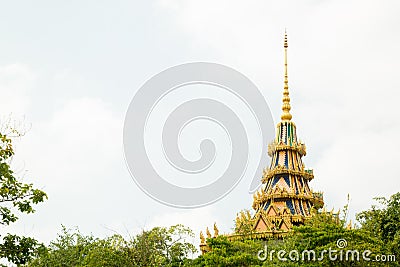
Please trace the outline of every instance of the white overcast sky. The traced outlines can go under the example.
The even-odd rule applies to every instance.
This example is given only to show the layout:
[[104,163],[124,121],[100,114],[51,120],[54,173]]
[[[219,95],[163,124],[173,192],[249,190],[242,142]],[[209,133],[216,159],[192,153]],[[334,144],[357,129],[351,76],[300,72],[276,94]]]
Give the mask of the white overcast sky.
[[314,189],[324,191],[326,207],[338,209],[345,204],[348,192],[351,196],[350,210],[352,215],[370,206],[375,196],[388,196],[399,191],[398,159],[400,127],[398,113],[400,54],[400,2],[396,0],[374,1],[339,1],[317,0],[295,1],[192,1],[159,0],[154,1],[0,1],[0,112],[4,117],[13,112],[15,118],[25,117],[32,129],[16,143],[16,157],[12,164],[20,175],[48,193],[49,199],[38,207],[34,215],[25,215],[11,227],[2,229],[33,236],[44,242],[54,239],[62,224],[68,227],[78,226],[82,232],[102,236],[111,235],[115,231],[124,234],[157,225],[186,224],[198,232],[216,221],[222,232],[230,232],[237,211],[251,207],[252,197],[247,192],[251,177],[247,176],[231,194],[213,205],[193,210],[183,210],[165,206],[148,197],[133,182],[125,165],[122,146],[122,131],[125,112],[136,90],[150,77],[167,68],[182,63],[197,61],[215,62],[232,67],[249,77],[260,89],[270,105],[275,121],[279,121],[283,76],[282,40],[285,26],[289,35],[289,78],[293,118],[298,128],[298,136],[307,144],[306,166],[314,169],[315,179],[310,183]]

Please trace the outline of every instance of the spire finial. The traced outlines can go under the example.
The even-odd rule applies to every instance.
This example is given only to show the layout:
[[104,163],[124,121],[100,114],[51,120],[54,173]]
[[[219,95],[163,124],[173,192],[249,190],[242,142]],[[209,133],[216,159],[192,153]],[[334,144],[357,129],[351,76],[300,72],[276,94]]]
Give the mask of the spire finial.
[[286,29],[285,28],[284,43],[284,82],[283,101],[282,110],[283,112],[280,119],[290,121],[292,117],[290,113],[291,106],[290,105],[289,88],[288,83],[288,79],[287,60],[287,51],[288,45]]

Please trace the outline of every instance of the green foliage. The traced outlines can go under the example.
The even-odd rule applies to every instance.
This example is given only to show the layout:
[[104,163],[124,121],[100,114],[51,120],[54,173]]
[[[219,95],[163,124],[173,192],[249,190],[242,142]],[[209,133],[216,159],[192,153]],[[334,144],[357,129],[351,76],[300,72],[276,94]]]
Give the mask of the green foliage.
[[1,245],[1,250],[0,252],[1,258],[5,258],[9,261],[18,265],[27,263],[37,251],[44,248],[42,244],[35,240],[29,237],[21,237],[16,235],[8,234],[3,237],[3,242]]
[[25,184],[19,181],[14,175],[14,172],[10,169],[9,160],[14,154],[12,146],[12,139],[0,133],[0,204],[1,202],[0,211],[0,224],[5,225],[9,225],[11,222],[15,222],[18,218],[13,209],[15,209],[23,213],[32,213],[36,210],[33,209],[33,204],[37,204],[44,201],[47,197],[43,191],[36,189],[34,189],[32,184]]
[[104,239],[97,239],[97,241],[93,243],[90,252],[86,255],[85,260],[84,266],[92,267],[99,266],[116,266],[114,267],[123,266],[135,266],[131,260],[132,256],[132,251],[129,247],[126,241],[119,235],[114,235]]
[[[361,253],[366,250],[372,250],[371,258],[378,254],[382,253],[382,247],[383,243],[380,240],[370,236],[364,231],[360,229],[346,229],[344,221],[339,220],[334,214],[327,212],[321,212],[316,214],[302,226],[295,227],[293,233],[286,237],[280,246],[273,248],[278,252],[281,248],[288,253],[293,250],[299,251],[299,260],[296,260],[290,264],[305,266],[376,266],[378,265],[363,261],[361,256],[359,261],[356,256],[353,258],[349,256],[348,260],[344,260],[340,260],[340,253],[341,249],[345,253],[349,251],[357,250]],[[301,253],[313,250],[316,257],[305,254],[304,260]],[[345,240],[346,245],[343,247],[338,247],[338,240]],[[328,253],[336,250],[332,255],[337,256],[337,260],[331,260]],[[345,259],[345,254],[341,257]],[[278,261],[277,257],[275,260]]]
[[129,250],[125,240],[120,235],[115,235],[105,239],[99,239],[92,236],[84,236],[78,231],[72,231],[67,229],[63,226],[61,233],[55,241],[51,242],[49,247],[41,250],[35,260],[31,261],[28,265],[33,267],[46,266],[58,267],[65,266],[85,266],[89,267],[96,266],[135,266],[129,259]]
[[141,266],[180,266],[188,256],[196,252],[197,250],[193,244],[189,243],[186,239],[188,237],[194,237],[193,231],[179,224],[169,228],[161,227],[156,227],[148,231],[143,231],[133,239],[132,246],[134,263],[135,262]]
[[[35,189],[32,184],[26,184],[18,180],[11,168],[9,162],[14,153],[12,145],[12,140],[4,134],[0,133],[0,225],[6,226],[18,220],[17,213],[27,213],[27,214],[35,212],[33,206],[47,199],[46,193],[38,189]],[[1,258],[6,258],[7,260],[16,264],[24,264],[34,255],[34,251],[38,249],[41,245],[35,240],[28,237],[20,237],[12,234],[8,234],[1,237],[0,246],[0,254]]]
[[190,254],[196,251],[195,247],[185,239],[194,235],[191,230],[180,225],[176,225],[168,228],[162,227],[157,227],[148,231],[144,231],[130,240],[125,240],[121,235],[116,235],[103,239],[95,238],[92,236],[84,236],[78,230],[74,231],[68,230],[64,227],[56,240],[52,242],[48,248],[42,250],[36,259],[30,262],[27,266],[34,267],[45,267],[78,266],[93,267],[108,266],[112,267],[123,266],[181,266]]
[[254,231],[253,228],[253,220],[251,220],[252,216],[249,210],[248,209],[244,209],[239,212],[235,220],[235,226],[234,230],[235,234],[247,235],[252,233]]
[[382,206],[381,209],[374,205],[370,209],[357,214],[357,219],[361,225],[361,229],[365,230],[369,235],[379,239],[384,243],[384,250],[388,253],[395,254],[398,260],[400,257],[400,192],[393,195],[388,199],[384,198],[376,198]]
[[211,250],[205,254],[200,256],[191,262],[186,265],[191,266],[257,266],[261,266],[262,262],[257,258],[257,254],[259,250],[263,248],[263,242],[258,240],[233,241],[229,241],[225,236],[220,236],[216,238],[207,239],[207,244]]

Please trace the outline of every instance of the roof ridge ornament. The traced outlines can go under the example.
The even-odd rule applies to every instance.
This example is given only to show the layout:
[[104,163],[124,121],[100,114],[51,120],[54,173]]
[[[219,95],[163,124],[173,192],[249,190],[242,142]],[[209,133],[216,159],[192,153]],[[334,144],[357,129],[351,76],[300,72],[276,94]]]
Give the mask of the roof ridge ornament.
[[286,30],[285,28],[284,43],[284,84],[283,97],[282,102],[283,102],[282,106],[282,110],[283,112],[281,116],[281,120],[285,121],[289,121],[292,119],[292,115],[290,113],[291,108],[290,104],[289,89],[288,82],[287,53],[288,43]]

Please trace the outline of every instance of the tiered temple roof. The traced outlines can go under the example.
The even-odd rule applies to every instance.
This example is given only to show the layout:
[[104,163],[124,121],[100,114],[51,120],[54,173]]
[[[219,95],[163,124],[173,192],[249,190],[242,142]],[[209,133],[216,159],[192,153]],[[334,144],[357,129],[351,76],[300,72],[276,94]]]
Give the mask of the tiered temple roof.
[[312,207],[319,209],[324,205],[322,192],[314,192],[309,188],[309,183],[314,177],[312,169],[306,169],[301,157],[306,155],[306,145],[298,139],[295,124],[292,120],[288,81],[287,56],[288,40],[285,32],[284,45],[284,82],[283,99],[281,120],[276,127],[276,135],[275,139],[268,147],[268,155],[272,158],[269,168],[264,170],[261,189],[254,194],[253,199],[253,208],[256,212],[253,218],[255,232],[277,233],[286,232],[291,229],[293,225],[301,224],[306,219],[311,216],[311,211]]
[[[273,237],[281,237],[287,233],[294,225],[302,224],[308,218],[312,217],[312,208],[319,209],[324,206],[323,193],[319,192],[313,192],[309,186],[309,182],[314,178],[313,169],[306,169],[302,159],[306,154],[306,145],[297,137],[296,126],[292,120],[288,81],[287,54],[288,43],[286,31],[284,41],[284,84],[282,110],[281,120],[276,127],[276,135],[275,139],[268,147],[268,154],[271,158],[270,166],[264,170],[262,180],[262,186],[253,196],[253,204],[252,206],[256,214],[252,217],[248,214],[242,212],[236,219],[236,234],[227,235],[229,239],[255,238],[259,238],[263,239]],[[200,247],[204,253],[206,250],[206,246],[203,241]],[[241,227],[246,227],[246,231],[242,231]]]

